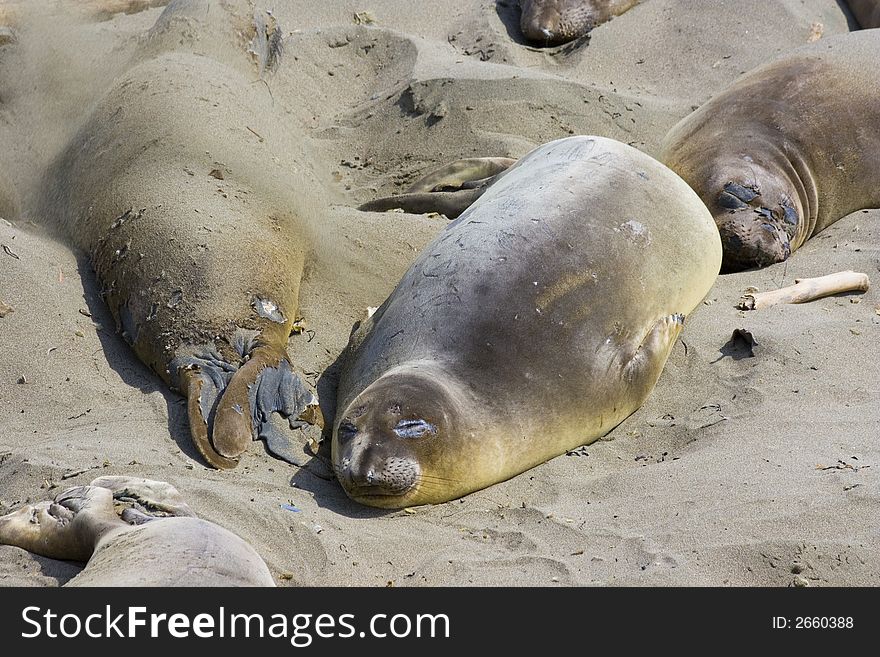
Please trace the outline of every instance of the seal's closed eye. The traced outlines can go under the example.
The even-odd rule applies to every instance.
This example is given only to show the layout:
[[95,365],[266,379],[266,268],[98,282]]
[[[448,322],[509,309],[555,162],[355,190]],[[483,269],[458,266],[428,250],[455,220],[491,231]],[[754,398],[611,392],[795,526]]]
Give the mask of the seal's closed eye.
[[398,437],[410,439],[421,438],[429,434],[432,435],[437,435],[437,427],[431,424],[422,419],[407,419],[399,421],[393,431]]
[[358,433],[358,429],[353,423],[348,420],[343,420],[338,429],[337,435],[343,440],[349,440],[354,437]]

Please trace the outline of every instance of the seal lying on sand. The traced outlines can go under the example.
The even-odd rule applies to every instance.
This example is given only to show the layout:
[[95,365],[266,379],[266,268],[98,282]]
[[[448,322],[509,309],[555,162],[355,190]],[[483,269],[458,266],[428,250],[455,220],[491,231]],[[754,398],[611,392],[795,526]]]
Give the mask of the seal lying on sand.
[[541,45],[558,45],[586,35],[597,26],[623,13],[638,4],[639,0],[520,0],[521,18],[520,24],[523,34],[529,41]]
[[875,28],[880,28],[880,0],[847,0],[848,7],[859,23],[860,27],[864,29]]
[[[274,582],[264,562],[252,547],[236,535],[210,522],[196,518],[175,489],[167,483],[128,477],[102,477],[85,486],[76,487],[59,494],[54,501],[29,505],[0,518],[0,543],[15,546],[51,558],[87,562],[84,570],[68,582],[66,586],[274,586]],[[114,507],[114,501],[122,507],[118,515]]]
[[665,138],[660,159],[687,181],[711,210],[722,237],[725,270],[760,267],[785,260],[809,238],[852,211],[880,206],[880,30],[866,30],[828,38],[791,52],[750,72],[676,125]]
[[711,287],[720,267],[720,240],[707,209],[690,188],[670,170],[634,148],[602,137],[570,137],[540,146],[499,176],[482,196],[425,248],[384,304],[354,331],[343,359],[331,456],[338,478],[350,497],[365,504],[390,508],[447,501],[506,479],[605,434],[641,405],[658,379],[685,318]]
[[[320,187],[312,177],[295,130],[285,127],[293,124],[264,89],[253,84],[259,68],[239,43],[241,26],[254,24],[252,17],[233,13],[233,3],[209,6],[205,0],[172,1],[143,43],[144,54],[103,98],[48,175],[44,215],[55,219],[89,257],[122,335],[139,357],[167,382],[187,396],[191,433],[198,451],[216,468],[232,468],[254,436],[265,438],[272,453],[294,462],[298,459],[283,434],[270,421],[275,410],[295,422],[322,423],[316,399],[294,372],[285,349],[297,311],[300,280],[309,246],[309,221],[318,213]],[[196,45],[225,60],[174,50],[189,42],[174,32],[201,35]]]

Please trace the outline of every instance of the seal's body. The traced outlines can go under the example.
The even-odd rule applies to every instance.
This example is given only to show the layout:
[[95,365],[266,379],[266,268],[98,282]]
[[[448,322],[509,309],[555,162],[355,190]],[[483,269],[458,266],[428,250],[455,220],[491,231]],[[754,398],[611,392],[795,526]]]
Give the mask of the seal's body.
[[597,26],[623,13],[638,4],[639,0],[520,0],[521,18],[520,25],[525,38],[538,45],[557,45],[584,36]]
[[[238,536],[215,524],[195,517],[174,488],[167,483],[135,478],[110,476],[97,479],[89,485],[70,489],[56,496],[54,501],[29,505],[0,518],[0,543],[16,546],[50,558],[87,562],[84,570],[68,582],[67,586],[274,586],[274,582],[264,562],[253,548]],[[119,516],[114,508],[114,502],[125,507]]]
[[665,138],[660,159],[690,184],[711,210],[720,231],[724,249],[724,267],[729,271],[781,262],[812,236],[852,211],[880,206],[880,30],[865,30],[825,39],[792,52],[749,73],[673,127]]
[[720,266],[720,241],[705,206],[680,178],[650,157],[626,145],[601,137],[571,137],[540,146],[510,168],[421,254],[383,305],[352,334],[340,380],[331,454],[339,480],[352,499],[384,508],[446,501],[503,480],[606,433],[640,406],[658,379],[684,318],[710,289]]
[[[293,372],[285,349],[297,312],[300,281],[309,244],[309,218],[315,216],[319,195],[294,129],[278,129],[285,121],[268,92],[255,93],[254,78],[259,72],[240,38],[257,29],[246,3],[227,3],[215,8],[204,0],[174,0],[163,12],[127,71],[104,96],[48,174],[44,214],[54,219],[89,257],[121,334],[143,361],[188,398],[190,428],[196,447],[212,466],[231,469],[254,436],[267,437],[271,451],[285,457],[285,442],[269,421],[271,412],[320,421],[316,400]],[[199,33],[213,56],[190,53],[185,38]]]

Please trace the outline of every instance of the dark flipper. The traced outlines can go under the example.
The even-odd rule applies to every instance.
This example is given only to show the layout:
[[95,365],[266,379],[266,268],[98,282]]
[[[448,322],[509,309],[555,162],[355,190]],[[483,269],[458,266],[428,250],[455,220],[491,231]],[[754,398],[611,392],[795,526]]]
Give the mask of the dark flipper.
[[395,209],[401,209],[412,214],[421,214],[436,212],[452,219],[457,218],[471,205],[517,161],[509,158],[472,158],[451,163],[429,174],[415,183],[406,194],[377,199],[359,206],[359,210],[380,212]]
[[187,394],[191,434],[196,447],[209,464],[221,469],[235,468],[240,455],[255,438],[267,439],[272,454],[299,464],[302,460],[294,457],[287,437],[271,423],[271,415],[277,412],[288,419],[292,429],[299,420],[323,427],[323,419],[316,398],[295,373],[283,348],[272,345],[255,343],[245,363],[238,368],[222,361],[213,352],[197,357],[184,357],[176,359],[172,366],[179,373],[180,389]]
[[359,210],[381,212],[399,208],[411,214],[423,214],[431,212],[436,212],[444,215],[449,218],[456,218],[481,196],[487,187],[454,191],[408,193],[374,200],[357,207]]

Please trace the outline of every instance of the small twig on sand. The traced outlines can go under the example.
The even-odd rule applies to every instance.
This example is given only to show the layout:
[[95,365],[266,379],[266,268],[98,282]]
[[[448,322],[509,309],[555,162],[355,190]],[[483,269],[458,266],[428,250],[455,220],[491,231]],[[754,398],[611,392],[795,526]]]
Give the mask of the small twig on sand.
[[794,285],[766,292],[756,292],[748,294],[742,296],[737,307],[742,310],[754,310],[768,307],[781,303],[803,303],[827,296],[844,292],[859,291],[863,292],[867,290],[870,283],[867,275],[863,273],[844,271],[816,278],[796,279]]

